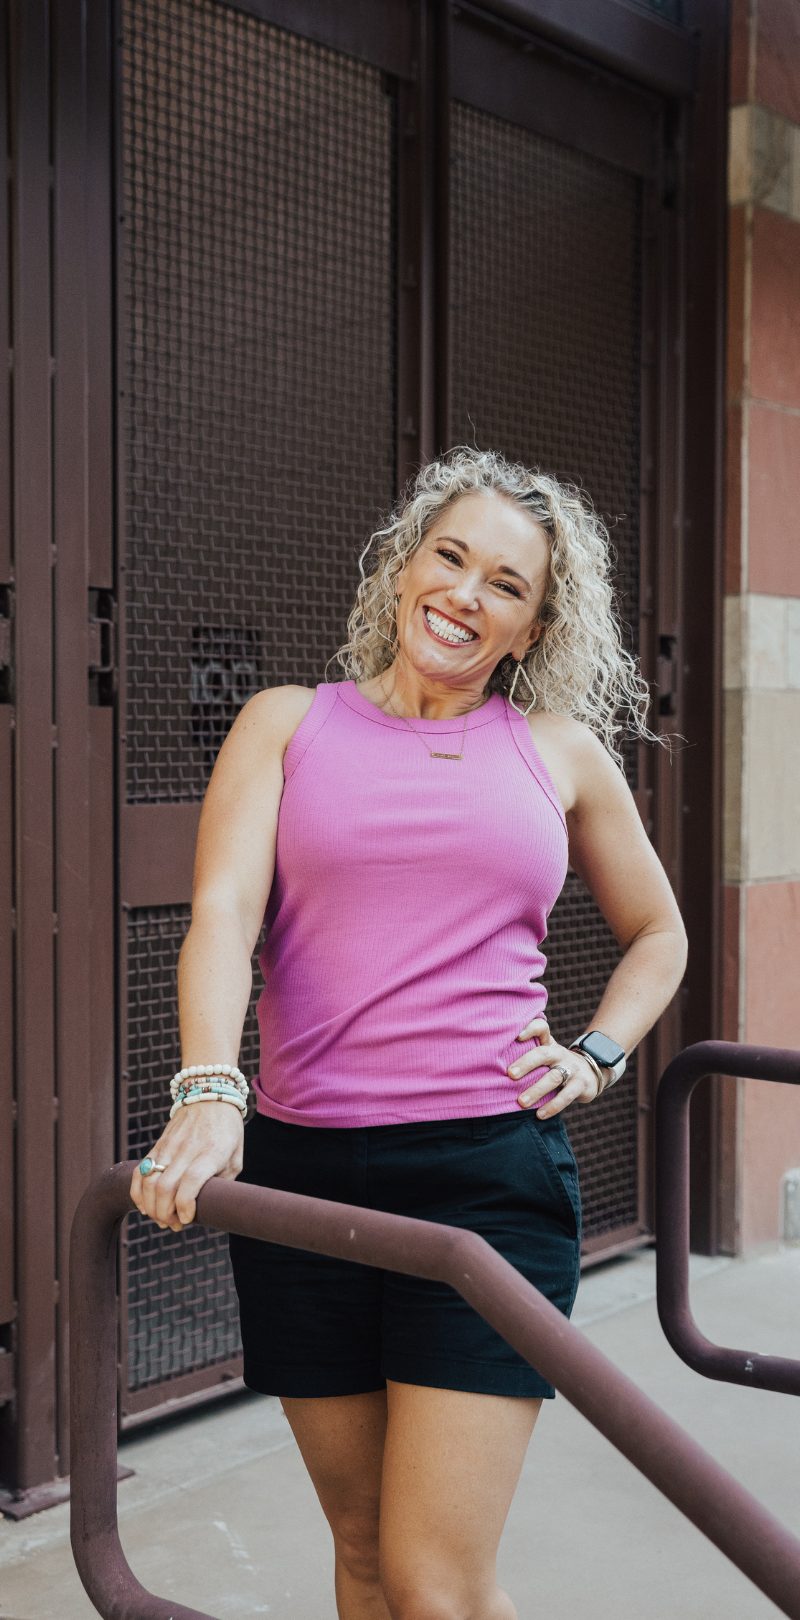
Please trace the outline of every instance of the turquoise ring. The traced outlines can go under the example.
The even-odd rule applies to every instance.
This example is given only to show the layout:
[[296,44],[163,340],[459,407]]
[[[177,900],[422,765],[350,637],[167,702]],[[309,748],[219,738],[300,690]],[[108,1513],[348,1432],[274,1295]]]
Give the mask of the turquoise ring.
[[139,1164],[139,1172],[142,1177],[146,1177],[157,1171],[164,1171],[169,1167],[156,1163],[151,1157],[145,1157]]

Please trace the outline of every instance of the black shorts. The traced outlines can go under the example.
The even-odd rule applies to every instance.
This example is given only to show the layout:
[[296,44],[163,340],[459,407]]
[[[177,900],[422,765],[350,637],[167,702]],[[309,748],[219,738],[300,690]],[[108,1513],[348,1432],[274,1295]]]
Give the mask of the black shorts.
[[[580,1251],[580,1201],[575,1163],[563,1121],[521,1111],[492,1117],[353,1128],[303,1127],[256,1115],[246,1127],[242,1181],[475,1230],[565,1314],[570,1314],[578,1284]],[[383,1389],[386,1380],[465,1391],[524,1397],[553,1397],[553,1388],[448,1285],[233,1235],[229,1244],[240,1305],[245,1383],[255,1391],[290,1397],[347,1395]]]

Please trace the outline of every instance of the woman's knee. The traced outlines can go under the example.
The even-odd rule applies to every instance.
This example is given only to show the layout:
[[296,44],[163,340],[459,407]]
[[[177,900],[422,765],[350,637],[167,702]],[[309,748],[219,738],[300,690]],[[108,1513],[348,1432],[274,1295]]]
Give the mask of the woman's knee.
[[332,1524],[337,1560],[354,1580],[367,1584],[377,1584],[379,1580],[379,1517],[378,1504],[373,1507],[342,1512]]

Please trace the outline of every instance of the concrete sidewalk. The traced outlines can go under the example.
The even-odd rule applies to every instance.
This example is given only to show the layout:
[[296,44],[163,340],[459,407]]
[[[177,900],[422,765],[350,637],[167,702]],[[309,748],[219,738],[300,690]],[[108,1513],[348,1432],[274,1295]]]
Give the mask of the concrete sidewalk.
[[[331,1538],[277,1400],[245,1397],[209,1413],[123,1443],[120,1459],[137,1471],[119,1487],[121,1537],[127,1556],[141,1581],[152,1590],[220,1617],[268,1615],[285,1620],[334,1620]],[[779,1613],[560,1397],[545,1404],[500,1548],[500,1578],[515,1599],[521,1620],[583,1616],[598,1620],[767,1620]],[[706,1381],[691,1373],[672,1353],[659,1329],[654,1302],[654,1255],[649,1250],[585,1275],[573,1318],[602,1349],[800,1537],[800,1401]],[[703,1331],[719,1342],[800,1358],[800,1247],[766,1252],[744,1262],[692,1260],[694,1312]],[[90,1620],[94,1612],[75,1575],[68,1544],[68,1506],[60,1506],[21,1523],[0,1520],[0,1616],[17,1620]]]

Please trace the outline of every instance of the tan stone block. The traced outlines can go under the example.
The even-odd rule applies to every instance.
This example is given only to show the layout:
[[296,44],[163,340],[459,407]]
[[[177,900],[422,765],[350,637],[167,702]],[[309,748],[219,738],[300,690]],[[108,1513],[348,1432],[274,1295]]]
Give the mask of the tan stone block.
[[[745,694],[743,701],[743,768],[741,854],[742,878],[749,882],[800,877],[800,691],[786,690],[777,692],[755,691]],[[730,770],[736,769],[733,757]]]
[[723,843],[724,879],[726,883],[738,883],[742,874],[742,796],[743,744],[743,699],[740,691],[727,691],[724,696],[723,719],[724,741],[724,772]]
[[800,689],[800,599],[791,598],[786,601],[786,686],[792,689]]
[[746,597],[747,628],[745,672],[745,684],[751,689],[781,690],[786,686],[786,599],[781,597],[750,594]]

